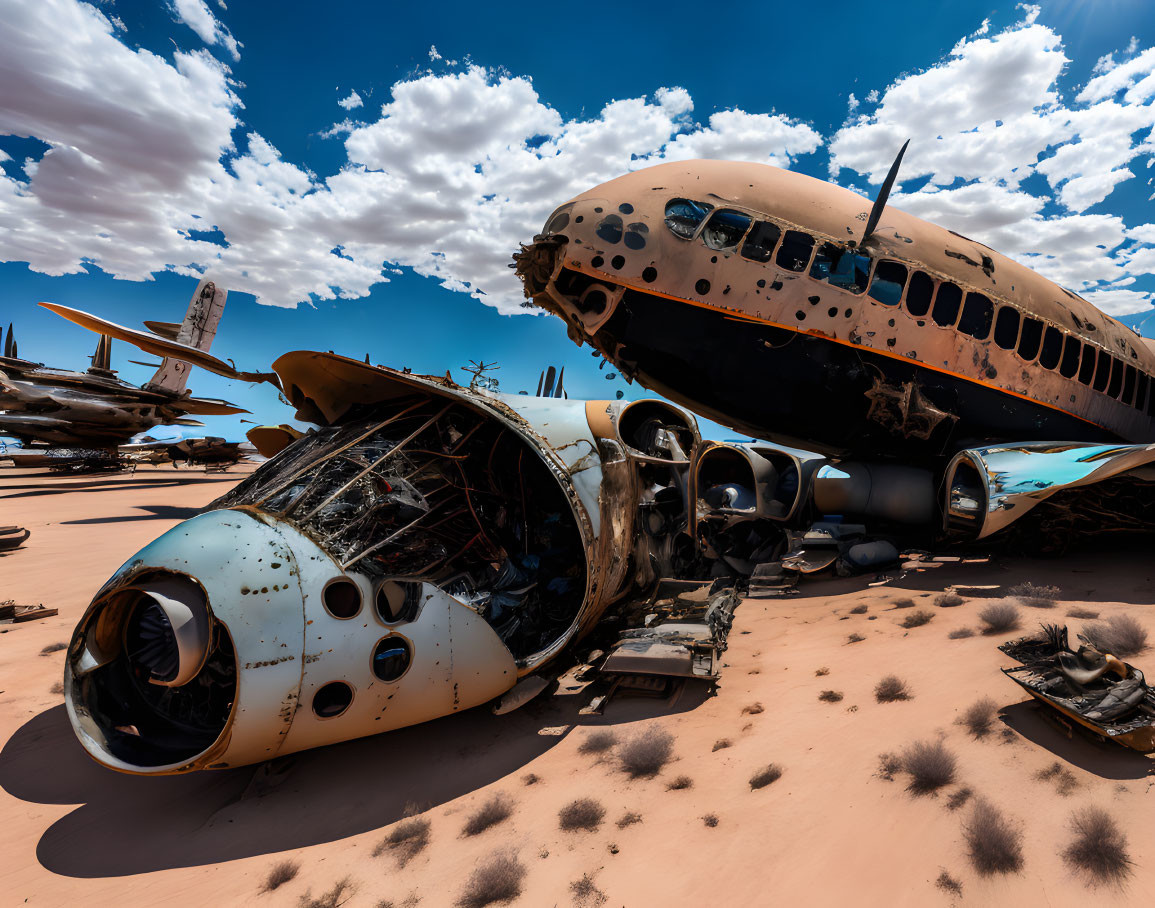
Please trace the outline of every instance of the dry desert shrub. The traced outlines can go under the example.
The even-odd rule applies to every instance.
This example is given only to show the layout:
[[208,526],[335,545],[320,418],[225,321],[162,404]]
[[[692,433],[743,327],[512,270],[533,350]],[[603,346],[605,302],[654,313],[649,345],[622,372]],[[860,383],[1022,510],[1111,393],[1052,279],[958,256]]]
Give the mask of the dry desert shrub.
[[1021,832],[1010,823],[993,804],[982,798],[976,798],[970,817],[963,825],[963,835],[968,847],[968,855],[977,872],[984,876],[1000,873],[1018,872],[1023,864]]
[[946,805],[948,810],[955,811],[959,809],[967,803],[973,794],[972,790],[969,787],[963,786],[951,793]]
[[573,801],[559,811],[559,825],[562,830],[569,831],[581,829],[588,830],[596,829],[603,820],[605,813],[605,808],[596,800],[589,798],[581,798]]
[[962,891],[962,884],[954,878],[944,869],[940,874],[936,881],[936,887],[953,895],[961,895]]
[[642,817],[640,813],[630,811],[616,821],[616,824],[619,829],[623,829],[634,824],[642,822]]
[[864,614],[868,611],[868,607],[865,605],[858,605],[850,610],[850,614],[858,615],[859,614]]
[[717,827],[719,820],[716,814],[707,814],[702,817],[705,826],[711,828]]
[[669,761],[673,752],[673,736],[660,728],[647,731],[643,731],[619,747],[618,756],[623,769],[632,778],[653,776]]
[[880,703],[900,701],[911,699],[911,694],[906,683],[893,674],[885,677],[879,681],[875,688],[876,701]]
[[758,702],[747,706],[742,709],[742,714],[756,715],[762,713],[764,709],[761,703]]
[[595,908],[605,903],[609,898],[596,885],[593,873],[585,873],[580,880],[570,883],[570,889],[574,897],[574,903],[580,908]]
[[372,852],[372,856],[377,857],[389,850],[396,854],[399,864],[403,867],[429,844],[431,823],[426,817],[412,815],[419,809],[414,805],[409,805],[404,809],[408,817],[397,823],[387,836],[377,844]]
[[1023,605],[1038,608],[1053,608],[1061,592],[1058,587],[1045,585],[1036,585],[1028,581],[1010,588],[1007,592],[1009,596],[1018,599]]
[[395,902],[390,899],[382,899],[377,902],[376,908],[416,908],[421,900],[414,890],[402,902]]
[[54,695],[64,695],[64,688],[62,682],[58,681],[52,685],[49,692]]
[[1122,883],[1132,872],[1132,864],[1127,847],[1126,837],[1114,819],[1102,807],[1090,806],[1073,813],[1070,822],[1075,837],[1062,854],[1073,869],[1087,877],[1093,883]]
[[1048,768],[1035,772],[1035,779],[1039,781],[1050,781],[1054,782],[1057,793],[1065,797],[1074,792],[1079,786],[1078,780],[1074,774],[1056,760]]
[[299,898],[298,904],[299,908],[339,908],[352,897],[354,890],[350,877],[345,877],[335,883],[331,889],[316,898],[312,897],[308,891]]
[[963,604],[965,600],[959,595],[952,591],[945,591],[934,597],[933,603],[936,607],[945,608],[957,607]]
[[693,784],[693,780],[689,777],[685,775],[680,775],[669,783],[667,786],[667,790],[682,790],[690,788]]
[[463,836],[469,837],[477,835],[507,819],[512,814],[513,806],[512,801],[505,795],[500,793],[495,795],[486,802],[474,813],[468,819],[463,830]]
[[934,617],[934,613],[927,610],[921,609],[908,615],[903,621],[900,626],[905,629],[909,629],[922,626],[928,624]]
[[49,644],[42,648],[40,655],[47,655],[67,649],[68,644],[64,642],[56,642],[58,643]]
[[712,752],[731,747],[733,742],[729,739],[724,738],[722,739],[718,739],[714,744],[712,748]]
[[462,908],[483,908],[488,905],[500,902],[508,902],[520,895],[526,871],[525,867],[515,855],[502,853],[492,856],[474,871],[457,903]]
[[896,774],[901,771],[903,766],[901,756],[887,752],[879,755],[879,766],[878,773],[879,777],[887,781],[893,781]]
[[591,733],[585,737],[579,746],[578,752],[582,754],[600,754],[607,751],[617,744],[618,740],[617,736],[613,731],[605,730],[600,730]]
[[912,598],[904,597],[894,601],[893,606],[896,609],[914,608],[916,604]]
[[976,739],[981,739],[990,733],[998,705],[994,700],[988,697],[984,697],[974,703],[964,711],[959,720],[960,724],[967,728]]
[[919,741],[909,746],[902,754],[902,768],[912,777],[906,789],[916,795],[928,794],[954,781],[957,768],[957,758],[939,741]]
[[997,602],[986,606],[979,614],[980,619],[986,626],[983,633],[990,634],[999,634],[1019,627],[1020,616],[1019,609],[1011,602]]
[[1108,653],[1120,658],[1126,658],[1137,655],[1147,648],[1147,632],[1137,620],[1128,615],[1115,615],[1102,622],[1098,622],[1084,626],[1083,634],[1094,647],[1104,653]]
[[1099,618],[1100,614],[1099,612],[1081,607],[1073,607],[1067,611],[1066,615],[1073,618],[1094,620]]
[[824,690],[819,694],[818,698],[820,701],[833,703],[843,701],[843,693],[838,691],[830,690]]
[[853,633],[848,636],[848,644],[851,644],[864,641],[866,638],[863,636],[856,633]]
[[779,779],[783,772],[782,768],[776,764],[772,763],[755,773],[750,780],[750,786],[752,790],[757,790],[767,786]]
[[815,677],[822,677],[828,675],[830,671],[828,667],[821,667],[815,671]]
[[967,628],[961,628],[950,631],[947,638],[953,640],[970,638],[974,636],[975,634],[974,630]]
[[536,774],[531,772],[524,775],[522,778],[523,783],[528,786],[536,784],[540,781],[540,777]]
[[300,869],[300,862],[293,860],[284,860],[272,866],[260,892],[267,892],[275,890],[296,877]]

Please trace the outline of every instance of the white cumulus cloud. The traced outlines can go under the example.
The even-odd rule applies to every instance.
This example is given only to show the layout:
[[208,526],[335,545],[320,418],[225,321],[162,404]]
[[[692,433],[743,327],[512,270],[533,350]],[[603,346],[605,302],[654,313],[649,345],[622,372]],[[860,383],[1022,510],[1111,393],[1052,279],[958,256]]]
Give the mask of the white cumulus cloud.
[[[227,28],[216,18],[203,0],[171,0],[173,11],[179,19],[196,33],[205,44],[212,45],[219,44],[231,55],[234,61],[239,61],[240,57],[239,49],[240,45]],[[226,9],[224,3],[220,3],[221,9]]]
[[363,100],[356,90],[352,90],[348,96],[338,101],[339,106],[346,110],[351,110],[363,106]]

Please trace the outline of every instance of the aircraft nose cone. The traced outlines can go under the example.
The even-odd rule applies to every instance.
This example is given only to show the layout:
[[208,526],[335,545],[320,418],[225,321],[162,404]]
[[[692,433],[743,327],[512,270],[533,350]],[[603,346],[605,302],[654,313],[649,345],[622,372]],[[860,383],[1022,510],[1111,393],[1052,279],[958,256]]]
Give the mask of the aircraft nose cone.
[[134,555],[102,588],[75,632],[66,671],[66,703],[73,727],[86,750],[106,766],[136,773],[165,773],[257,763],[281,754],[421,722],[493,699],[517,681],[514,659],[488,624],[471,609],[433,585],[348,573],[322,547],[291,524],[250,509],[210,511],[177,526]]

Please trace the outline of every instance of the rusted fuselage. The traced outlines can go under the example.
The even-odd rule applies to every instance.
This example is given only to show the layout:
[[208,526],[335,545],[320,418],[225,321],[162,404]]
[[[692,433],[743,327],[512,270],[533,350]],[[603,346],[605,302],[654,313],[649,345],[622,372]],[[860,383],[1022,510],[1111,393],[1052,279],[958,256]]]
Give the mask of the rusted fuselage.
[[515,258],[527,292],[537,305],[564,318],[574,341],[590,343],[630,378],[725,424],[763,438],[833,453],[912,458],[951,454],[965,446],[1002,440],[1149,441],[1155,438],[1154,354],[1143,339],[1074,293],[972,240],[888,206],[866,244],[859,245],[870,208],[869,200],[832,184],[765,165],[691,160],[647,168],[598,186],[557,209],[534,242]]

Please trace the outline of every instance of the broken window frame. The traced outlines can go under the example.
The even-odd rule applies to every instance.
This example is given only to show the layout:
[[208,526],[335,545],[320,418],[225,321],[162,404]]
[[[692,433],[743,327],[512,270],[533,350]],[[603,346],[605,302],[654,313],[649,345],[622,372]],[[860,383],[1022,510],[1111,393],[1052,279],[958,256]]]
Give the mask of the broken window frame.
[[[1028,363],[1033,362],[1037,359],[1041,350],[1044,331],[1046,324],[1040,320],[1025,315],[1021,320],[1021,324],[1018,344],[1016,348],[1016,353],[1023,361]],[[1034,333],[1034,326],[1038,327],[1037,337],[1032,340],[1028,340],[1028,327]],[[1033,344],[1033,350],[1029,355],[1024,352],[1024,343]]]
[[1095,374],[1093,380],[1092,387],[1097,391],[1105,393],[1109,384],[1111,369],[1111,359],[1110,355],[1107,351],[1100,348],[1097,352],[1097,361]]
[[[698,231],[698,238],[708,249],[725,254],[736,254],[756,220],[749,214],[734,208],[718,208],[711,212],[704,220]],[[732,244],[720,245],[715,245],[706,237],[712,223],[716,220],[721,220],[728,216],[735,216],[745,219],[746,223]]]
[[[955,329],[962,311],[964,298],[962,287],[952,281],[941,281],[936,289],[934,300],[930,312],[932,322],[937,326],[949,329]],[[954,305],[953,317],[948,321],[941,321],[938,314],[941,301],[943,304],[943,316],[947,315],[945,307],[950,305],[949,301],[943,301],[943,293],[945,288],[952,288],[959,293]]]
[[1064,342],[1058,368],[1060,374],[1065,378],[1074,380],[1078,374],[1081,365],[1080,360],[1082,342],[1076,335],[1066,334],[1064,338]]
[[1124,363],[1124,369],[1123,388],[1122,390],[1121,401],[1129,406],[1133,404],[1136,381],[1136,370],[1134,366],[1129,363]]
[[[913,270],[906,263],[892,259],[883,258],[876,261],[869,283],[867,293],[870,298],[881,305],[889,307],[898,307],[903,299]],[[888,266],[892,266],[903,269],[903,278],[901,283],[893,280],[883,279],[883,282],[889,285],[898,285],[898,293],[892,302],[875,295],[875,290],[879,282],[879,272]]]
[[1038,357],[1038,362],[1041,367],[1052,371],[1058,368],[1061,362],[1064,344],[1063,332],[1053,325],[1044,323],[1044,330]]
[[1110,397],[1118,400],[1123,386],[1123,362],[1114,356],[1109,357],[1111,361],[1110,378],[1106,393]]
[[[908,277],[903,299],[903,309],[913,318],[922,320],[929,317],[937,290],[938,281],[932,275],[921,269],[914,269]],[[930,282],[930,291],[925,310],[921,313],[916,313],[910,309],[910,293],[918,274]]]
[[[743,240],[738,254],[746,260],[763,264],[768,264],[773,261],[777,249],[784,235],[785,231],[782,226],[770,220],[764,218],[754,220]],[[757,232],[771,228],[777,233],[771,246],[753,246],[751,241]],[[752,248],[765,250],[767,256],[763,258],[747,254],[747,250]]]
[[[818,242],[813,235],[805,231],[789,228],[784,231],[775,254],[774,261],[776,267],[789,272],[803,274],[808,272],[816,250]],[[801,266],[796,268],[783,263],[780,258],[786,248],[787,238],[794,234],[808,238],[810,242],[808,254],[806,260],[794,259]]]
[[[833,241],[823,239],[816,243],[807,272],[810,279],[858,297],[866,292],[871,282],[874,264],[872,257]],[[865,259],[867,264],[863,281],[860,287],[856,280],[852,283],[842,283],[848,275],[843,269],[848,258]],[[823,274],[814,271],[821,267],[820,256],[828,256],[832,267]],[[851,261],[851,273],[856,276],[859,271],[856,262]]]
[[1097,360],[1098,349],[1093,344],[1084,342],[1083,344],[1081,361],[1077,379],[1082,384],[1090,388],[1093,381]]
[[[692,242],[696,237],[714,209],[714,205],[680,197],[676,197],[667,201],[664,211],[664,223],[671,234],[683,241]],[[670,209],[676,203],[682,203],[704,209],[703,213],[688,236],[674,230],[670,225]]]
[[[994,326],[995,310],[994,303],[984,294],[974,291],[969,291],[965,294],[961,311],[957,321],[957,328],[959,332],[980,341],[985,341],[990,337]],[[983,306],[985,302],[985,331],[983,327]],[[977,321],[975,314],[978,310]],[[969,330],[973,326],[975,330]]]
[[1137,409],[1142,410],[1146,410],[1147,396],[1149,385],[1149,376],[1141,369],[1137,369],[1136,395],[1132,405]]
[[[1016,351],[1022,324],[1022,318],[1018,309],[1010,305],[999,305],[995,314],[992,338],[997,346],[1001,349],[1009,351]],[[1007,313],[1014,318],[1013,338],[1011,338],[1009,345],[1002,343],[1000,339],[999,325],[1003,318],[1003,313]]]

